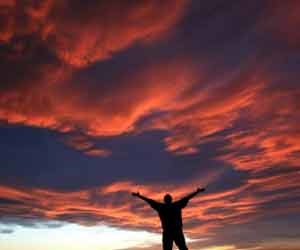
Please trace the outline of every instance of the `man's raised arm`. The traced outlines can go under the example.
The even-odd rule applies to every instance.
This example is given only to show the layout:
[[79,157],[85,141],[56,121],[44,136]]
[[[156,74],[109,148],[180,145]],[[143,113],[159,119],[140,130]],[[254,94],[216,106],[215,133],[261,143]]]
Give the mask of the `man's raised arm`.
[[183,208],[188,204],[189,200],[198,194],[198,193],[206,191],[205,190],[205,188],[197,188],[197,190],[190,194],[177,201],[176,204],[180,205],[178,206],[182,208]]
[[133,192],[132,195],[133,196],[137,197],[143,200],[149,204],[152,208],[156,209],[156,208],[159,203],[154,200],[149,198],[142,195],[138,192]]
[[198,193],[206,191],[205,190],[205,188],[196,188],[198,189],[194,192],[190,194],[183,198],[181,199],[189,200],[198,194]]

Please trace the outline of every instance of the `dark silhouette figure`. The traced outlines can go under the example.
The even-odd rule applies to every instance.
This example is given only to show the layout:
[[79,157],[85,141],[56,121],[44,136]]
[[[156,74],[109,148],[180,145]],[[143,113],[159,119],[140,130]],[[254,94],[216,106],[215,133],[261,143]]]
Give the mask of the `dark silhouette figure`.
[[203,188],[198,188],[196,191],[177,201],[172,202],[172,197],[169,193],[164,196],[164,203],[161,203],[141,195],[139,192],[131,194],[147,202],[153,209],[157,211],[160,218],[163,231],[163,250],[172,250],[173,246],[173,240],[180,250],[187,250],[187,248],[182,228],[183,225],[182,220],[182,209],[188,204],[189,200],[195,196],[199,193],[206,190]]

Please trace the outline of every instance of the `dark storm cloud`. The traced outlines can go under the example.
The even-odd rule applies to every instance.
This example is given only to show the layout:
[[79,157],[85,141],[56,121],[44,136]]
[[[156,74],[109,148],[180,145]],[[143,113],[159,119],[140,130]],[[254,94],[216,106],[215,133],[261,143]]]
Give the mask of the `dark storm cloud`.
[[1,217],[1,226],[5,228],[3,230],[11,231],[9,232],[13,233],[14,231],[13,227],[17,225],[20,226],[32,228],[56,228],[61,227],[65,225],[65,223],[60,221],[55,221],[47,220],[40,218],[21,218],[5,216]]
[[9,234],[15,232],[11,229],[0,229],[0,234]]

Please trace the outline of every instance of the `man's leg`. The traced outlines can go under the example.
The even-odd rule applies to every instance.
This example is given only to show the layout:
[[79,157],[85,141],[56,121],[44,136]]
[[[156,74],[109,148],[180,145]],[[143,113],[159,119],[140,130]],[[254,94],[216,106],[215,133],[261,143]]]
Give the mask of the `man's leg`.
[[169,232],[163,231],[163,250],[172,250],[173,246],[173,238],[171,233]]
[[175,243],[179,249],[180,250],[188,250],[185,240],[185,239],[182,229],[178,230],[174,235],[174,239]]

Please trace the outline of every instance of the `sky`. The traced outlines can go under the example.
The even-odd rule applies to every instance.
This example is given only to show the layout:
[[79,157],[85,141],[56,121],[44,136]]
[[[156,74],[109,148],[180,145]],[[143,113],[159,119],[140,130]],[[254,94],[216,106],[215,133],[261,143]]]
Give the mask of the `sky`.
[[195,250],[300,250],[300,100],[300,1],[296,0],[162,0],[129,1],[31,0],[0,0],[0,249],[5,250],[161,250],[161,232],[159,219],[155,211],[141,201],[131,196],[131,192],[137,192],[161,202],[164,193],[171,193],[176,200],[202,186],[207,190],[195,197],[183,211],[184,229],[189,248]]

